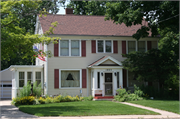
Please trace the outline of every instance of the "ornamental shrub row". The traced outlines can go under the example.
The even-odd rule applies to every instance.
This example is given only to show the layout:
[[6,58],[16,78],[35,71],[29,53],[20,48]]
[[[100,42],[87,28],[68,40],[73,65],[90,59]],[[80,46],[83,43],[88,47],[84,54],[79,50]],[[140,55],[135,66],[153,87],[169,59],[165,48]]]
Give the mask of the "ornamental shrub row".
[[36,98],[32,96],[27,96],[20,98],[21,97],[13,98],[11,104],[16,105],[14,106],[25,105],[31,105],[42,104],[55,103],[66,102],[81,101],[92,101],[93,97],[92,96],[86,97],[80,97],[78,96],[72,97],[68,95],[66,96],[58,95],[60,96],[53,97],[55,98],[47,96],[45,97],[47,98],[41,98],[43,97],[37,98]]
[[131,101],[142,100],[143,98],[142,99],[143,93],[144,92],[140,90],[139,87],[138,87],[135,85],[134,84],[135,89],[134,93],[130,93],[130,91],[126,91],[126,89],[118,89],[117,91],[118,95],[115,96],[115,100],[120,102]]

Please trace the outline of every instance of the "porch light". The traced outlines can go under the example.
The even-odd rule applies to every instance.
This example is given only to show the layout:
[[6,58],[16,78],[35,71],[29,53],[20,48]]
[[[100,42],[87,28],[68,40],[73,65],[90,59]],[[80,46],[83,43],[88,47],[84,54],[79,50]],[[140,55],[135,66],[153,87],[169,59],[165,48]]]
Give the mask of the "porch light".
[[114,72],[115,77],[116,76],[116,72]]
[[103,72],[101,72],[101,76],[103,76]]

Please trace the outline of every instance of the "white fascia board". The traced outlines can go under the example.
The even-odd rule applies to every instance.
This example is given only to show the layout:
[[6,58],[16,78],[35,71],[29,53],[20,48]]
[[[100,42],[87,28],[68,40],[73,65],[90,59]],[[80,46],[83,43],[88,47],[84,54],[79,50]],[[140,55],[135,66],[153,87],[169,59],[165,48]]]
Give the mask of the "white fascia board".
[[122,66],[93,66],[90,68],[95,69],[122,69],[124,67]]
[[44,66],[39,66],[25,65],[11,65],[10,68],[11,72],[12,71],[16,68],[29,68],[42,69],[43,67]]
[[110,56],[107,57],[94,65],[98,65],[104,62],[109,59],[119,65],[122,65],[119,61]]

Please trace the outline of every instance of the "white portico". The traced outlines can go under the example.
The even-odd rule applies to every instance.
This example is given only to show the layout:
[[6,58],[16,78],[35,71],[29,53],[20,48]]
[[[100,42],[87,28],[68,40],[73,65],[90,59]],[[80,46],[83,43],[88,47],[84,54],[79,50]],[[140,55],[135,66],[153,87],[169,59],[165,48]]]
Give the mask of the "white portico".
[[92,94],[93,98],[95,96],[115,96],[116,94],[116,90],[120,88],[121,86],[123,89],[123,77],[122,68],[123,68],[121,63],[112,57],[110,56],[105,56],[103,57],[97,61],[93,63],[88,67],[91,72],[91,86]]

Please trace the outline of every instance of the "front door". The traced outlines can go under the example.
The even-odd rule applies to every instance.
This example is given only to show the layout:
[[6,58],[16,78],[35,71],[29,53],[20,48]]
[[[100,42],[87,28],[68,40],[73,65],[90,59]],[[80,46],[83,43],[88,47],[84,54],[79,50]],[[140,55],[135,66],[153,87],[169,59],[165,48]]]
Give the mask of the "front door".
[[105,95],[113,95],[113,91],[112,78],[112,73],[105,73]]

